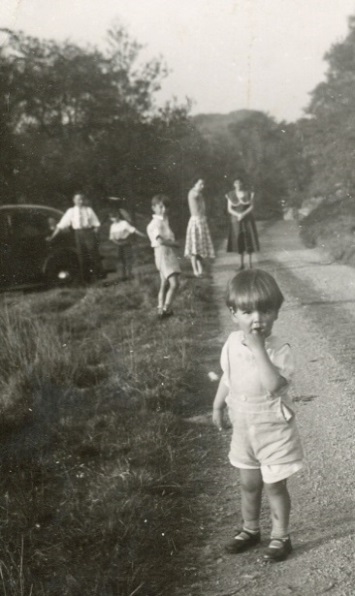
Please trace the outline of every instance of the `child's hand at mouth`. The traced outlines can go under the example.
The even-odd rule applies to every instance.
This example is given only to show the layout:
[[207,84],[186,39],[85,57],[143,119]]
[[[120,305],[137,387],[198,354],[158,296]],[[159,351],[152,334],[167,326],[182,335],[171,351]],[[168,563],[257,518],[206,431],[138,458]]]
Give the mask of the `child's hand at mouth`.
[[256,350],[264,347],[265,341],[265,339],[262,328],[253,328],[250,333],[246,333],[245,336],[245,343],[249,348],[251,351]]

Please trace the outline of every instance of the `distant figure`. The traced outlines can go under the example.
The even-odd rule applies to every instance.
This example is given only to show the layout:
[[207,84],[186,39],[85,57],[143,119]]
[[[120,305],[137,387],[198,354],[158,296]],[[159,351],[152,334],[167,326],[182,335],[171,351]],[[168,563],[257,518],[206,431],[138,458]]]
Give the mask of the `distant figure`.
[[240,329],[231,333],[222,349],[221,364],[223,372],[213,404],[213,423],[222,431],[224,421],[223,412],[226,404],[233,429],[229,454],[230,463],[239,470],[243,526],[225,548],[228,553],[237,554],[260,544],[260,515],[262,492],[264,488],[269,501],[272,525],[270,542],[263,555],[263,561],[277,562],[285,560],[292,551],[289,529],[291,503],[286,480],[303,467],[303,452],[295,420],[292,402],[288,396],[288,388],[294,372],[293,360],[290,345],[273,334],[273,327],[284,299],[280,289],[274,278],[267,272],[256,269],[239,272],[228,284],[226,302],[233,319]]
[[117,247],[117,273],[120,266],[122,276],[121,280],[127,280],[133,278],[133,253],[132,238],[135,234],[143,238],[146,238],[146,236],[129,223],[126,218],[127,216],[125,210],[118,208],[117,211],[111,213],[110,217],[111,223],[109,234],[109,240],[113,242]]
[[128,223],[133,224],[133,219],[130,213],[125,209],[126,205],[127,202],[125,198],[122,198],[110,196],[108,199],[110,203],[111,208],[111,212],[115,212],[120,211],[121,215]]
[[98,247],[98,242],[97,233],[100,226],[100,222],[97,217],[92,208],[88,206],[86,198],[83,193],[76,193],[73,198],[74,206],[68,209],[61,218],[52,234],[47,241],[51,241],[62,231],[70,228],[74,230],[80,270],[81,279],[83,283],[94,281],[102,277],[102,270],[100,257]]
[[254,205],[254,193],[247,190],[239,179],[234,180],[234,190],[226,194],[228,212],[230,216],[229,230],[227,246],[227,252],[237,252],[240,256],[240,269],[244,269],[244,256],[246,252],[249,257],[249,267],[252,268],[252,254],[260,250],[257,229],[253,213]]
[[190,217],[187,228],[186,235],[185,251],[184,256],[190,258],[193,272],[196,277],[201,277],[203,274],[203,266],[202,261],[206,258],[214,258],[215,254],[207,222],[205,202],[202,192],[204,185],[203,179],[198,179],[188,194],[188,202],[190,213]]
[[160,194],[153,197],[152,202],[152,208],[153,214],[151,222],[147,225],[147,233],[155,254],[155,263],[160,275],[161,282],[158,297],[158,318],[164,318],[173,315],[172,305],[176,295],[179,285],[179,276],[181,272],[180,265],[174,249],[177,245],[174,234],[170,228],[167,215],[170,202],[166,195]]

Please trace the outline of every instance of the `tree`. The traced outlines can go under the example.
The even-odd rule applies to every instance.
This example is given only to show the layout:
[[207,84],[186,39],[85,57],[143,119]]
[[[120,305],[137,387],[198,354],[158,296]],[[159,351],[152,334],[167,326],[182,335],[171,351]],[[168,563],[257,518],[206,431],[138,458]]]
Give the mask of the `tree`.
[[345,193],[353,194],[355,179],[354,161],[355,157],[355,16],[349,18],[349,31],[347,36],[344,40],[333,45],[325,56],[325,60],[329,63],[325,81],[319,84],[312,93],[312,98],[306,112],[308,116],[299,123],[299,127],[304,137],[307,152],[311,160],[314,173],[311,190],[316,190],[324,194],[333,193],[336,189],[341,187]]
[[11,68],[4,58],[3,51],[0,47],[0,85],[2,92],[0,95],[0,202],[12,202],[15,193],[16,163],[17,151],[15,146],[16,142],[12,124],[13,118],[13,104],[11,90],[13,85]]
[[261,112],[251,112],[247,117],[238,123],[230,126],[234,137],[234,154],[237,158],[235,176],[241,176],[256,190],[256,204],[259,214],[267,217],[281,214],[285,205],[295,204],[299,199],[309,180],[310,170],[302,151],[300,139],[297,129],[293,126],[284,122],[278,123],[271,117]]
[[94,48],[81,48],[69,42],[59,43],[49,40],[43,40],[6,30],[6,42],[3,47],[1,65],[8,75],[4,85],[5,95],[12,99],[7,122],[17,146],[16,166],[18,194],[25,194],[28,201],[43,202],[63,206],[71,194],[80,187],[99,203],[101,197],[124,193],[128,199],[140,203],[154,192],[181,189],[183,163],[190,161],[183,153],[189,149],[186,140],[192,138],[188,117],[189,105],[181,106],[171,103],[160,109],[155,106],[155,94],[167,72],[164,62],[157,58],[144,63],[140,59],[141,45],[132,39],[123,27],[116,25],[108,32],[108,45],[102,53]]

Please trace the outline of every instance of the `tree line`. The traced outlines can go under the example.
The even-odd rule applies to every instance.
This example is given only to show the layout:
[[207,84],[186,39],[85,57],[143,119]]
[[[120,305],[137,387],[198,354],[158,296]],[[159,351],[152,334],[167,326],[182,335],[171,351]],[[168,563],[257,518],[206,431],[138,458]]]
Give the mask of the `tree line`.
[[72,194],[80,189],[100,208],[107,196],[124,196],[133,209],[145,211],[152,195],[162,191],[173,196],[173,208],[178,214],[185,203],[187,191],[195,176],[205,177],[214,213],[221,213],[224,193],[237,175],[242,177],[255,189],[258,209],[260,216],[279,216],[286,206],[295,206],[312,193],[330,193],[340,186],[350,194],[355,174],[353,169],[355,108],[355,17],[349,18],[349,33],[345,40],[332,46],[325,58],[330,65],[325,80],[314,89],[304,117],[295,123],[279,122],[264,112],[242,111],[225,126],[213,125],[206,131],[204,117],[190,117],[190,101],[180,104],[173,100],[160,107],[156,106],[156,95],[169,71],[162,58],[142,61],[142,46],[118,23],[108,31],[105,50],[94,47],[81,47],[69,41],[59,42],[35,38],[15,31],[1,29],[0,70],[0,202],[42,203],[62,208],[66,206]]

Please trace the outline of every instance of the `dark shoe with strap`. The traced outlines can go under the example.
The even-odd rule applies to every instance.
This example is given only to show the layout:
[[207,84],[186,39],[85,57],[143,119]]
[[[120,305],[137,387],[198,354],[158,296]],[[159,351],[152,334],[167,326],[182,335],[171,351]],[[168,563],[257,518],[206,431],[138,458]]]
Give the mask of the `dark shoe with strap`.
[[289,555],[292,551],[292,546],[291,542],[290,537],[282,539],[272,538],[269,545],[265,551],[262,559],[266,562],[280,562],[285,560]]
[[173,310],[169,307],[165,308],[164,306],[162,313],[163,318],[166,318],[174,315],[174,314]]
[[230,554],[238,554],[243,552],[259,544],[261,539],[260,532],[253,533],[244,529],[237,533],[233,540],[225,545],[225,551]]

